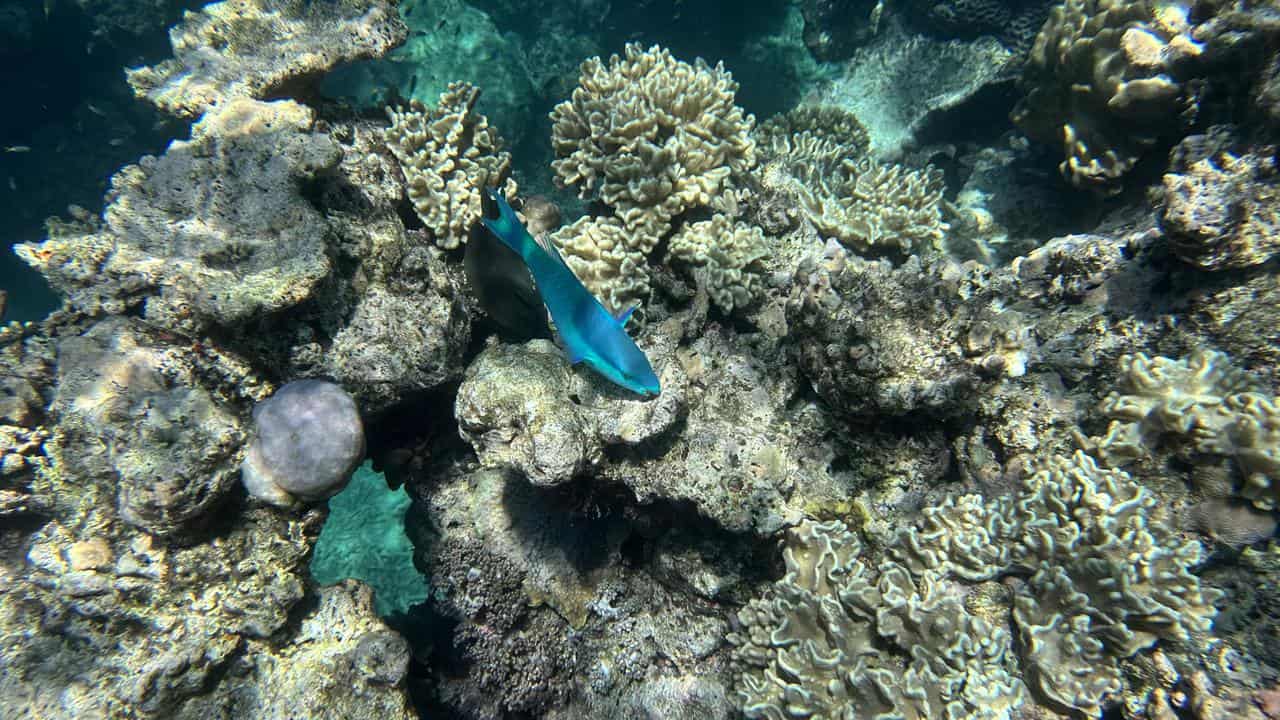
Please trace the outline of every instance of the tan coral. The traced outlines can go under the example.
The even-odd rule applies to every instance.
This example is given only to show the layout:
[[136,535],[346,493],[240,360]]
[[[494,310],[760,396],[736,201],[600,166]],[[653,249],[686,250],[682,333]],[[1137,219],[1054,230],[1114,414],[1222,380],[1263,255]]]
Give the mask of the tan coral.
[[628,44],[623,57],[614,55],[606,62],[597,56],[582,63],[579,84],[570,99],[557,105],[552,112],[552,142],[557,158],[553,163],[559,185],[576,186],[584,199],[597,192],[602,200],[612,207],[627,228],[655,238],[662,235],[673,216],[693,207],[706,206],[729,186],[730,174],[750,169],[755,163],[755,146],[749,134],[755,120],[734,103],[737,84],[721,64],[712,68],[699,58],[692,65],[675,59],[668,50],[655,46],[646,51],[639,44]]
[[187,12],[182,23],[169,31],[174,57],[153,66],[127,69],[128,81],[135,93],[167,111],[186,118],[196,118],[210,108],[236,98],[267,98],[291,82],[318,77],[339,64],[379,56],[403,42],[408,31],[392,3],[385,0],[347,0],[341,3],[300,3],[289,0],[228,0],[210,3],[198,12]]
[[1031,51],[1022,81],[1028,92],[1013,112],[1013,119],[1025,132],[1042,142],[1061,145],[1065,157],[1059,169],[1074,186],[1108,194],[1119,192],[1121,179],[1158,139],[1176,133],[1193,117],[1196,101],[1195,86],[1172,69],[1177,60],[1198,54],[1185,11],[1177,23],[1175,3],[1155,3],[1148,0],[1068,0],[1052,10]]
[[561,251],[566,262],[587,288],[611,310],[619,311],[648,298],[649,284],[645,245],[635,246],[634,241],[635,235],[624,228],[618,219],[584,217],[552,233],[551,239]]
[[716,214],[711,220],[687,224],[671,238],[669,245],[670,256],[690,265],[705,268],[707,289],[712,300],[727,312],[747,306],[760,298],[764,291],[764,260],[770,255],[761,229],[740,222],[736,223],[726,214]]
[[1165,446],[1195,465],[1209,465],[1230,459],[1238,476],[1233,491],[1261,509],[1270,510],[1280,506],[1280,404],[1274,395],[1260,391],[1247,375],[1232,366],[1226,354],[1198,349],[1185,359],[1153,358],[1140,354],[1121,358],[1121,388],[1107,396],[1099,407],[1103,414],[1114,419],[1103,436],[1082,440],[1095,456],[1120,467]]
[[1259,265],[1280,254],[1280,171],[1277,167],[1274,147],[1266,146],[1238,157],[1228,153],[1199,160],[1181,172],[1170,172],[1164,176],[1164,204],[1160,219],[1175,254],[1184,261],[1206,270],[1234,269]]
[[511,155],[501,150],[502,141],[496,130],[489,126],[487,118],[473,110],[481,91],[468,83],[452,83],[440,97],[436,107],[428,109],[415,99],[407,109],[387,109],[391,124],[386,133],[387,144],[399,162],[407,184],[407,194],[417,214],[440,247],[453,250],[465,243],[469,231],[481,219],[484,188],[498,188],[508,197],[515,196],[516,184],[510,179]]

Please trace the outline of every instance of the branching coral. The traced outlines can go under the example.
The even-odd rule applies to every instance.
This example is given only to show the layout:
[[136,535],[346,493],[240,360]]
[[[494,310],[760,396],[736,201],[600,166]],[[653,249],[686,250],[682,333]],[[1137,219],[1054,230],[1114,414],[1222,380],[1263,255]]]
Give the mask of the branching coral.
[[1052,10],[1031,51],[1023,79],[1028,92],[1013,113],[1013,119],[1026,133],[1045,143],[1062,143],[1065,159],[1059,169],[1073,185],[1109,194],[1119,191],[1120,180],[1158,139],[1180,130],[1196,110],[1195,84],[1182,78],[1174,70],[1178,63],[1201,53],[1201,48],[1192,38],[1188,7],[1177,3],[1160,4],[1146,0],[1068,0]]
[[1098,457],[1113,465],[1122,465],[1145,456],[1158,447],[1172,447],[1175,453],[1197,464],[1214,463],[1231,458],[1240,475],[1235,490],[1262,510],[1280,507],[1280,404],[1275,396],[1259,391],[1246,374],[1232,367],[1229,358],[1220,352],[1197,350],[1185,359],[1153,358],[1140,354],[1121,358],[1121,392],[1111,393],[1099,409],[1113,420],[1104,436],[1084,441]]
[[570,99],[557,105],[551,114],[553,147],[558,159],[553,162],[558,184],[577,187],[582,198],[597,193],[631,232],[656,238],[666,231],[673,216],[691,208],[708,205],[729,186],[730,174],[745,171],[755,165],[755,146],[750,134],[755,119],[734,103],[737,84],[721,64],[713,68],[700,59],[691,64],[676,60],[667,50],[656,46],[646,51],[638,44],[627,45],[624,57],[612,56],[607,63],[595,56],[582,64],[579,84]]
[[[571,267],[592,291],[617,310],[648,295],[647,257],[670,230],[674,217],[691,209],[722,205],[733,191],[732,176],[755,166],[754,119],[734,103],[737,84],[721,64],[713,68],[700,59],[691,64],[676,60],[666,49],[627,45],[624,57],[592,58],[582,64],[579,87],[551,112],[556,181],[563,186],[576,186],[584,199],[594,194],[614,212],[611,216],[581,219],[554,235]],[[718,303],[727,309],[742,306],[757,290],[741,272],[762,257],[763,250],[748,231],[693,241],[700,231],[689,229],[677,257],[689,263],[708,266]]]
[[501,188],[508,197],[514,196],[516,185],[510,178],[511,155],[501,150],[502,140],[485,117],[473,111],[481,90],[466,83],[454,83],[441,95],[436,108],[427,109],[420,102],[412,101],[408,110],[387,108],[391,126],[386,132],[388,146],[399,162],[407,184],[407,193],[419,217],[431,232],[437,244],[446,249],[454,249],[465,243],[467,234],[482,216],[482,198],[485,187]]

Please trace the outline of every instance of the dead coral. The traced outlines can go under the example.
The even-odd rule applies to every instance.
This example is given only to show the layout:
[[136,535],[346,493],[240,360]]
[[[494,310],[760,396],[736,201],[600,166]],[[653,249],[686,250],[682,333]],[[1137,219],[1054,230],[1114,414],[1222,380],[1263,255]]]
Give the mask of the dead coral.
[[267,98],[280,92],[286,85],[305,79],[315,79],[341,63],[379,56],[403,42],[408,32],[393,3],[382,0],[348,0],[338,3],[312,3],[293,0],[228,0],[210,3],[198,12],[189,12],[170,34],[174,57],[153,66],[128,69],[128,80],[136,95],[146,98],[162,109],[183,117],[196,118],[211,108],[238,98]]

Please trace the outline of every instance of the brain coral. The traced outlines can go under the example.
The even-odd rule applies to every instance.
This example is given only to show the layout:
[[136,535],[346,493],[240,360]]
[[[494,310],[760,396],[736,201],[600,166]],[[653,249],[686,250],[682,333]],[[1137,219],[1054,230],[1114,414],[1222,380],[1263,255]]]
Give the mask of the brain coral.
[[612,55],[607,64],[597,56],[582,63],[579,84],[570,98],[552,110],[552,144],[558,159],[553,162],[558,184],[577,187],[584,198],[597,191],[600,199],[612,208],[628,229],[660,237],[674,216],[690,208],[707,205],[728,186],[730,174],[750,169],[756,163],[754,143],[749,135],[755,120],[734,103],[737,84],[721,64],[713,68],[700,59],[691,64],[676,60],[668,51],[656,46],[646,51],[639,44],[628,44],[623,57]]
[[407,184],[407,194],[417,213],[440,247],[454,249],[465,243],[468,231],[481,218],[483,189],[487,187],[500,188],[507,197],[515,196],[516,186],[510,178],[511,154],[501,151],[502,140],[485,117],[473,111],[481,90],[466,83],[453,83],[440,97],[436,108],[428,109],[414,99],[407,110],[387,108],[391,124],[386,133],[387,145],[399,162]]
[[1107,194],[1118,192],[1121,179],[1151,145],[1183,128],[1196,111],[1195,85],[1174,72],[1180,61],[1200,55],[1201,47],[1191,38],[1190,7],[1176,2],[1161,4],[1144,0],[1068,0],[1051,11],[1031,50],[1023,76],[1026,95],[1013,112],[1013,120],[1029,135],[1045,143],[1062,143],[1065,158],[1059,169],[1073,185]]

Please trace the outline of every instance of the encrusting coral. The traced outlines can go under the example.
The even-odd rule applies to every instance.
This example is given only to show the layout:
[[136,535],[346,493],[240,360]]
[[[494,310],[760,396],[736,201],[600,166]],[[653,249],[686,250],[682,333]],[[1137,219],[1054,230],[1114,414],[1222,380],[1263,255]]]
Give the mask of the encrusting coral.
[[474,111],[481,90],[467,83],[453,83],[440,97],[435,108],[428,109],[415,99],[407,110],[388,108],[387,113],[392,125],[386,130],[387,145],[398,160],[407,185],[407,194],[418,215],[440,248],[453,249],[465,243],[468,232],[482,217],[482,198],[486,188],[498,188],[506,197],[514,197],[516,184],[510,177],[511,155],[502,150],[502,140],[485,116]]
[[404,41],[408,32],[393,3],[386,0],[346,0],[340,3],[301,3],[290,0],[226,0],[208,4],[198,12],[186,12],[183,22],[169,32],[174,57],[153,66],[128,69],[128,81],[134,92],[162,109],[183,117],[196,118],[211,108],[237,98],[263,99],[278,94],[285,86],[307,78],[316,79],[338,64],[381,55]]
[[1280,403],[1274,395],[1261,391],[1248,375],[1233,367],[1225,353],[1197,349],[1182,361],[1140,354],[1123,356],[1120,363],[1120,390],[1109,395],[1100,405],[1101,413],[1114,419],[1104,436],[1082,440],[1101,460],[1119,467],[1162,448],[1171,448],[1175,454],[1197,465],[1215,465],[1226,459],[1232,461],[1233,491],[1263,510],[1280,508]]
[[144,302],[147,321],[176,330],[195,331],[211,325],[232,326],[297,304],[309,298],[331,269],[325,246],[330,232],[324,217],[304,198],[300,186],[340,163],[341,150],[328,136],[313,131],[313,111],[288,99],[270,103],[238,98],[216,107],[192,127],[191,140],[175,140],[160,157],[147,157],[122,169],[112,179],[102,226],[52,226],[49,240],[15,247],[18,255],[45,275],[75,309],[90,315],[119,313]]
[[[1019,496],[986,502],[976,495],[952,497],[925,511],[921,524],[898,532],[887,547],[888,559],[876,565],[864,557],[860,541],[840,523],[803,523],[789,534],[784,556],[788,572],[764,598],[753,601],[738,615],[743,630],[730,635],[739,672],[739,695],[748,718],[782,719],[802,711],[807,718],[840,718],[849,705],[899,717],[1012,718],[1022,700],[1022,683],[1012,671],[1015,662],[1034,696],[1056,707],[1095,714],[1126,687],[1118,663],[1162,640],[1185,642],[1210,630],[1219,591],[1204,587],[1190,569],[1201,561],[1199,543],[1183,540],[1156,512],[1157,498],[1122,471],[1101,469],[1083,452],[1070,457],[1051,456],[1024,479]],[[1009,612],[1022,641],[1015,645],[991,615],[1002,619]],[[1002,589],[990,580],[1016,578]]]

